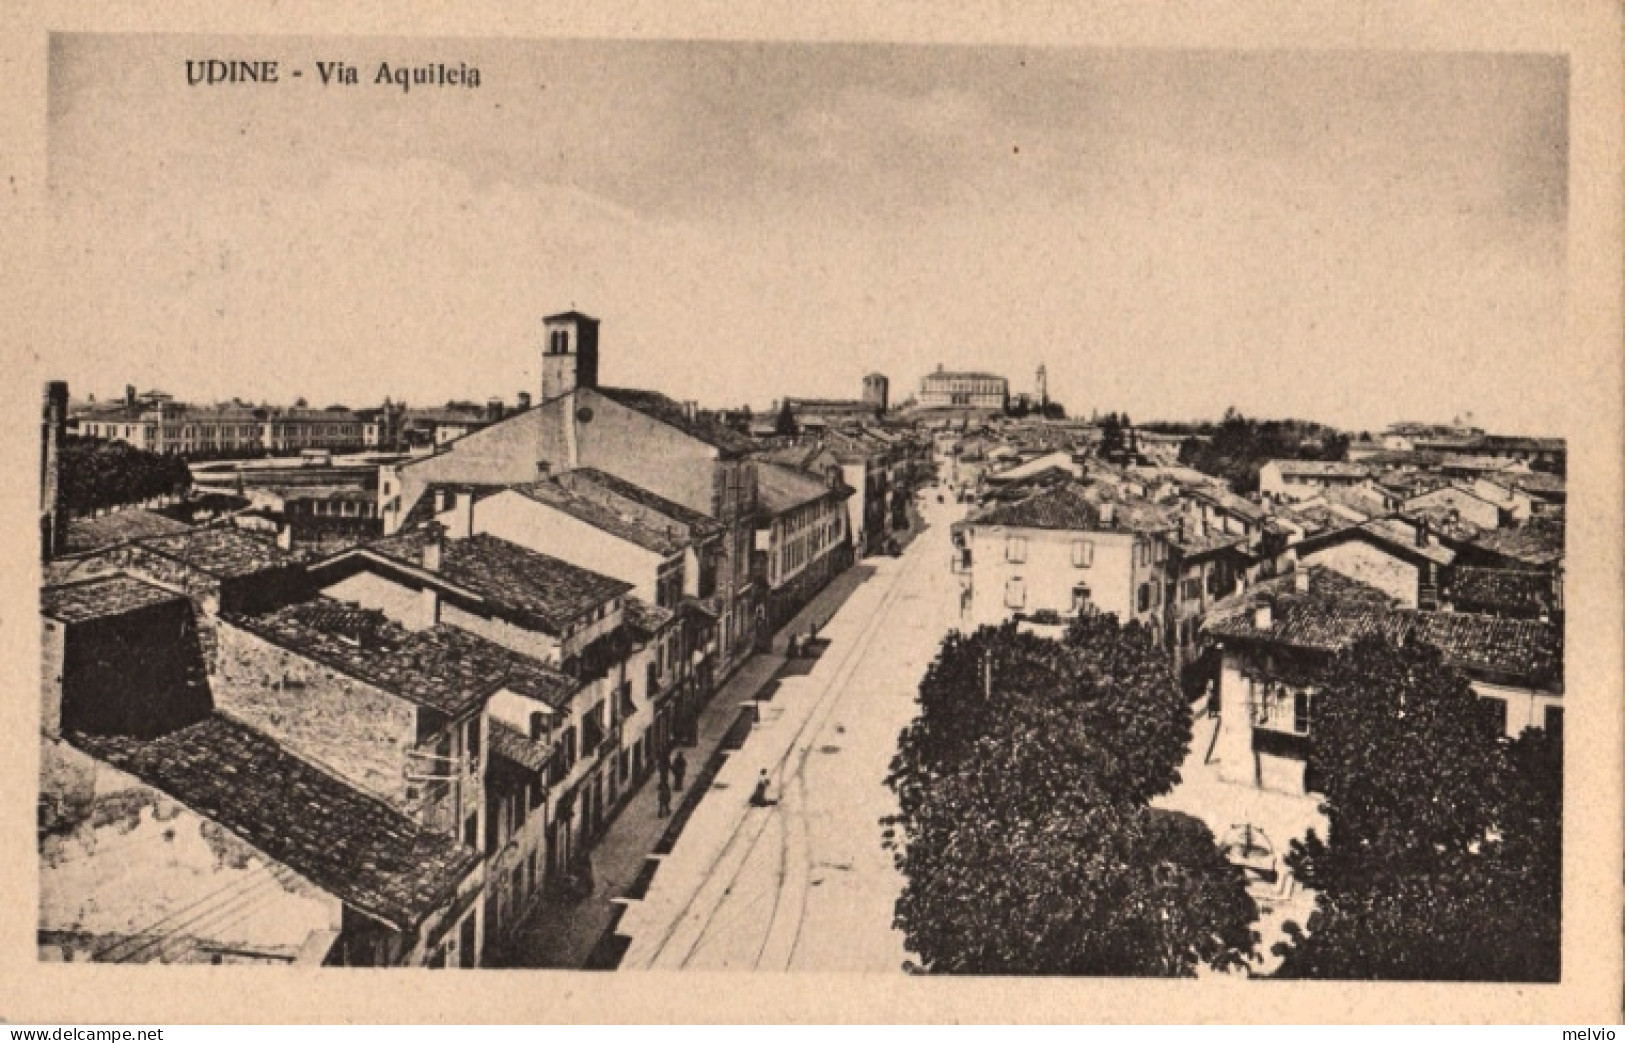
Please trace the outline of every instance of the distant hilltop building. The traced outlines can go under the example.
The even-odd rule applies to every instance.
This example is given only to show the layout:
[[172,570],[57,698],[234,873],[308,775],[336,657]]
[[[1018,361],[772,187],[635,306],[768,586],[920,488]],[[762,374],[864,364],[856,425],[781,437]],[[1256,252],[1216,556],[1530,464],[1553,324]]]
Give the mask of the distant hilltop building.
[[1004,377],[989,373],[947,371],[939,364],[936,371],[923,378],[918,405],[923,408],[968,408],[1005,411],[1009,400],[1008,380]]
[[863,401],[877,408],[883,414],[888,409],[889,389],[889,381],[887,377],[879,373],[870,373],[863,378]]

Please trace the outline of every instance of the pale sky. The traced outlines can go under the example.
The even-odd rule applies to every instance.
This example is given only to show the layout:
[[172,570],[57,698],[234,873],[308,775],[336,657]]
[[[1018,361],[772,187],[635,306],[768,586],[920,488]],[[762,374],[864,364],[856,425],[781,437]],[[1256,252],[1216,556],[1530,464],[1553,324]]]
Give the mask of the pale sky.
[[[798,396],[858,397],[862,374],[879,369],[902,399],[935,364],[1002,371],[1021,392],[1046,362],[1052,394],[1076,412],[1122,409],[1137,419],[1216,417],[1230,404],[1251,415],[1305,417],[1358,428],[1472,412],[1483,427],[1558,434],[1568,423],[1549,360],[1563,349],[1568,114],[1566,60],[1542,55],[1115,50],[792,44],[231,39],[149,36],[54,37],[49,144],[58,264],[53,369],[79,396],[158,386],[180,397],[375,404],[387,394],[419,405],[537,390],[541,315],[574,307],[601,318],[601,379],[721,406]],[[283,84],[187,87],[186,58],[278,58]],[[372,84],[379,62],[477,65],[482,86],[400,89]],[[314,61],[340,59],[359,67],[359,87],[321,87]]]

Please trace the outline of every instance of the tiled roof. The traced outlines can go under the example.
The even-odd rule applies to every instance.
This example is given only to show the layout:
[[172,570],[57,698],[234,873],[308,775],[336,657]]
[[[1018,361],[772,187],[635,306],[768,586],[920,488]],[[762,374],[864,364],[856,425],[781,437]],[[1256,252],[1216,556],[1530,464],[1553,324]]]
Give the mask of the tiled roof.
[[819,477],[768,461],[757,461],[757,476],[759,504],[764,512],[770,515],[778,515],[837,494],[850,494],[843,484],[838,491],[833,490]]
[[1199,485],[1189,490],[1189,495],[1196,499],[1208,502],[1243,519],[1255,522],[1261,521],[1265,516],[1263,508],[1244,497],[1229,491],[1207,485]]
[[938,370],[926,375],[927,380],[938,379],[971,379],[1003,381],[1007,378],[992,373],[981,371],[950,371]]
[[1508,481],[1519,489],[1534,495],[1540,496],[1563,497],[1566,493],[1566,480],[1562,477],[1544,472],[1531,472],[1514,476],[1505,476]]
[[550,750],[530,740],[524,733],[500,720],[492,719],[489,726],[490,745],[493,753],[533,772],[540,772],[545,768],[550,758]]
[[1565,531],[1561,521],[1550,521],[1536,518],[1516,528],[1500,529],[1486,533],[1473,542],[1474,546],[1509,559],[1532,565],[1542,566],[1554,564],[1563,560],[1565,551]]
[[1287,460],[1275,460],[1269,462],[1276,465],[1283,475],[1288,474],[1333,477],[1363,477],[1370,474],[1370,468],[1360,464],[1331,461]]
[[44,588],[41,592],[41,613],[68,624],[121,615],[163,603],[186,600],[182,595],[123,574],[96,577]]
[[[1176,514],[1172,508],[1135,499],[1113,500],[1097,488],[1070,482],[1039,492],[1023,501],[995,506],[969,519],[974,525],[1073,531],[1115,531],[1153,532],[1176,528]],[[1113,518],[1109,524],[1102,521],[1102,507],[1109,504]]]
[[697,539],[721,533],[725,528],[720,522],[703,513],[665,498],[610,473],[591,467],[580,467],[566,473],[575,480],[582,481],[645,507],[689,528]]
[[1311,553],[1323,546],[1352,539],[1361,539],[1378,546],[1401,558],[1421,558],[1439,565],[1450,565],[1455,559],[1455,552],[1433,538],[1424,546],[1417,546],[1417,526],[1398,518],[1383,516],[1360,524],[1336,529],[1304,539],[1299,551],[1300,555]]
[[[558,637],[576,619],[632,589],[632,585],[484,533],[478,533],[463,539],[444,538],[441,565],[435,574],[450,584],[476,594],[531,627]],[[358,548],[363,553],[372,553],[421,570],[426,531],[418,530],[389,537]]]
[[128,508],[97,517],[74,519],[68,523],[65,543],[62,549],[63,554],[77,554],[88,553],[137,540],[188,531],[190,526],[145,509]]
[[1542,571],[1460,566],[1455,569],[1448,590],[1448,597],[1455,602],[1493,609],[1528,612],[1537,612],[1549,606],[1552,598],[1553,579],[1550,574]]
[[190,530],[186,532],[142,541],[141,546],[220,579],[237,578],[293,565],[296,559],[269,539],[237,528],[218,527]]
[[673,610],[650,604],[634,597],[628,597],[625,603],[627,625],[645,639],[656,634],[673,620],[676,614]]
[[[1366,636],[1403,640],[1421,639],[1439,648],[1448,661],[1465,670],[1542,686],[1560,686],[1562,671],[1562,632],[1555,624],[1466,613],[1426,612],[1395,608],[1381,591],[1319,566],[1309,566],[1310,591],[1297,592],[1293,575],[1264,582],[1215,605],[1204,624],[1204,631],[1218,638],[1240,638],[1326,652],[1335,652]],[[1270,626],[1259,629],[1254,609],[1269,604]]]
[[577,686],[569,678],[539,662],[448,624],[410,632],[378,612],[320,597],[263,615],[225,615],[226,621],[275,644],[418,705],[426,706],[456,718],[502,687],[552,703],[568,698]]
[[271,739],[216,714],[186,728],[149,741],[120,736],[69,735],[72,744],[165,793],[354,908],[398,930],[412,930],[452,899],[458,885],[480,862],[481,855],[450,837],[424,829],[405,815],[287,752]]
[[1475,614],[1443,612],[1407,612],[1413,637],[1438,647],[1448,660],[1464,670],[1514,678],[1541,687],[1561,686],[1563,671],[1563,640],[1561,628],[1553,623]]
[[[1308,575],[1309,591],[1300,593],[1296,588],[1297,578],[1290,574],[1265,581],[1214,604],[1203,625],[1205,631],[1217,637],[1238,637],[1279,642],[1291,646],[1332,652],[1367,634],[1388,633],[1394,601],[1382,591],[1330,569],[1314,564],[1303,570]],[[1270,627],[1257,629],[1254,609],[1265,604],[1272,606]]]
[[658,529],[644,523],[634,516],[617,511],[608,504],[576,494],[555,481],[543,481],[512,487],[514,491],[536,502],[557,510],[604,532],[644,549],[666,556],[678,553],[690,542],[674,529]]
[[743,454],[754,448],[755,444],[751,439],[719,423],[700,417],[689,417],[682,404],[658,392],[636,389],[598,387],[597,392],[628,408],[653,418],[715,448],[731,454]]

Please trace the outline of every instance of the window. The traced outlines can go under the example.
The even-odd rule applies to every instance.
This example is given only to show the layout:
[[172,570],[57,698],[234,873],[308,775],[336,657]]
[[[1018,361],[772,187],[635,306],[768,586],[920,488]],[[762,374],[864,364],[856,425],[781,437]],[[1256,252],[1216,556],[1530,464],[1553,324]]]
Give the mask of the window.
[[568,352],[568,345],[569,335],[567,330],[555,330],[551,332],[550,343],[550,351],[554,354],[564,354]]
[[1293,711],[1293,729],[1296,734],[1307,735],[1309,731],[1312,702],[1312,695],[1307,692],[1295,692],[1294,696]]
[[1010,536],[1006,542],[1006,560],[1015,563],[1022,563],[1026,561],[1027,542],[1024,537]]
[[476,716],[468,722],[466,729],[465,748],[467,753],[469,769],[472,773],[478,771],[481,757],[481,740],[482,722],[480,717]]
[[1092,541],[1086,540],[1075,540],[1072,544],[1072,563],[1074,567],[1087,568],[1092,566],[1094,545]]
[[529,737],[532,741],[539,742],[545,739],[547,732],[547,714],[539,711],[530,713],[529,720]]
[[1151,585],[1148,583],[1142,583],[1139,588],[1138,595],[1138,611],[1144,612],[1150,609],[1151,603]]
[[1025,583],[1023,578],[1015,577],[1007,580],[1005,587],[1005,606],[1011,608],[1022,608],[1025,604]]
[[1184,580],[1182,584],[1182,598],[1187,601],[1200,600],[1202,593],[1202,580],[1196,576]]
[[1079,584],[1073,588],[1071,596],[1071,607],[1074,614],[1081,615],[1091,612],[1090,604],[1091,594],[1090,588],[1084,584]]

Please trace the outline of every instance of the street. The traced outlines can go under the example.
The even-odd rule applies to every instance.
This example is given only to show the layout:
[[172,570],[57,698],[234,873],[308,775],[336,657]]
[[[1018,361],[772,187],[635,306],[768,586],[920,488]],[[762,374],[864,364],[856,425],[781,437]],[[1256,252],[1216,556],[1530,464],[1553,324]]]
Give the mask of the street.
[[[630,903],[617,932],[631,940],[620,967],[898,972],[906,957],[901,937],[891,926],[893,905],[903,883],[882,843],[880,820],[896,808],[884,781],[900,730],[912,719],[918,683],[946,631],[957,622],[958,582],[950,570],[949,524],[963,513],[959,505],[937,503],[933,494],[924,508],[928,528],[897,558],[868,558],[877,571],[819,631],[829,644],[807,675],[785,677],[742,749],[730,756],[672,852],[665,856],[643,901]],[[768,771],[770,807],[752,807],[749,798],[760,770]]]

